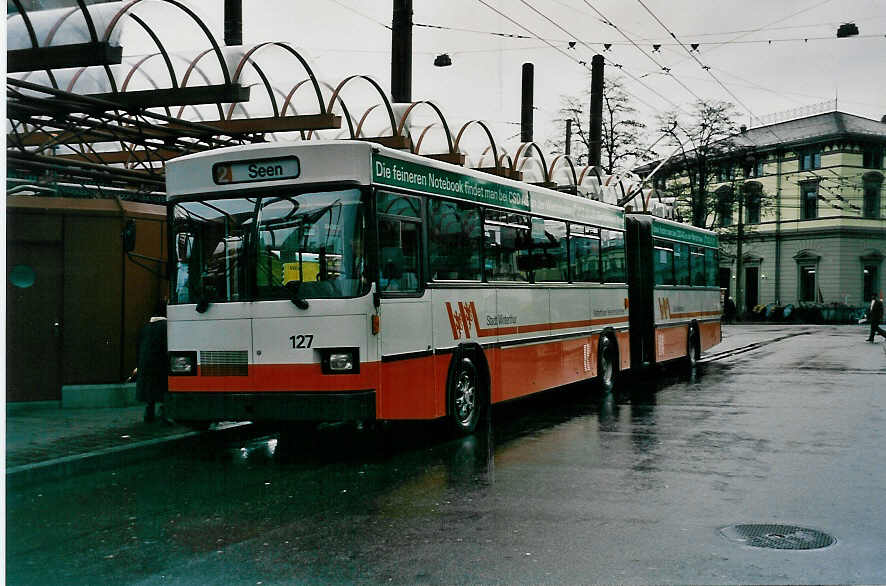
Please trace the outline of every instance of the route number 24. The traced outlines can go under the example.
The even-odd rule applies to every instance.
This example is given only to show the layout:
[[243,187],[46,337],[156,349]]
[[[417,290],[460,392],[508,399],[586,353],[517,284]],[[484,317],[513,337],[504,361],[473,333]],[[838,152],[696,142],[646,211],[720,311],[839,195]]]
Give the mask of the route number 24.
[[315,335],[298,335],[290,336],[290,340],[293,349],[302,349],[311,348],[314,336]]

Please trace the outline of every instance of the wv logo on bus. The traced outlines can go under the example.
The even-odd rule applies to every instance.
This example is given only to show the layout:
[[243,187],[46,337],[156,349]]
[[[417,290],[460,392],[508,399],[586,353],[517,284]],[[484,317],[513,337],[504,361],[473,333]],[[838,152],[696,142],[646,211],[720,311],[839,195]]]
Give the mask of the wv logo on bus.
[[479,329],[478,320],[474,301],[466,303],[460,301],[455,308],[450,302],[445,302],[445,306],[447,311],[454,339],[458,340],[462,338],[471,338],[473,328],[475,337]]
[[666,320],[670,319],[671,315],[671,311],[668,297],[663,297],[658,300],[660,315],[662,320]]

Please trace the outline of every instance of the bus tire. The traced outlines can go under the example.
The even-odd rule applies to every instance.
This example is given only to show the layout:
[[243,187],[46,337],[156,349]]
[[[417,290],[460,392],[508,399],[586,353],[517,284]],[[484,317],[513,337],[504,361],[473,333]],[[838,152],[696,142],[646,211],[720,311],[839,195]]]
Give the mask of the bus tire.
[[617,348],[611,337],[605,334],[600,337],[598,345],[598,353],[597,374],[601,390],[605,393],[610,393],[615,389],[617,373]]
[[700,346],[697,326],[695,324],[691,324],[688,331],[687,352],[687,359],[686,361],[689,368],[695,368],[700,357]]
[[447,385],[448,411],[451,426],[456,433],[462,435],[472,433],[476,427],[485,405],[485,394],[482,384],[482,378],[474,361],[470,356],[455,354]]

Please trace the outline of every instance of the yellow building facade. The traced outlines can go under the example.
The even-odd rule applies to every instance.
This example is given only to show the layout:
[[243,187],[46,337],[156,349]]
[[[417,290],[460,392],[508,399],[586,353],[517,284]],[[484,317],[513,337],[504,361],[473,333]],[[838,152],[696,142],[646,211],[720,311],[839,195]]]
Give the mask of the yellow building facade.
[[[707,187],[710,225],[722,233],[720,284],[735,300],[740,310],[749,311],[762,304],[793,305],[804,303],[866,305],[873,293],[883,294],[886,289],[886,182],[884,178],[886,163],[886,119],[878,121],[840,112],[831,112],[742,131],[731,139],[730,156],[714,162]],[[666,192],[668,182],[686,183],[685,173],[677,167],[656,184]],[[742,234],[740,248],[737,234]]]

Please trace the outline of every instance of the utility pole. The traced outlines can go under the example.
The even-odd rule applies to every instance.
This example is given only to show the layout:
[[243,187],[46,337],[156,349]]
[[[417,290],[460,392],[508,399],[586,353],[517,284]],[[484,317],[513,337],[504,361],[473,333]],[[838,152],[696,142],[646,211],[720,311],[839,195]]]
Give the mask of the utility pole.
[[412,38],[412,0],[394,0],[392,22],[392,50],[391,73],[391,93],[393,102],[398,102],[402,103],[411,102]]
[[566,122],[566,128],[565,149],[565,153],[567,156],[571,155],[572,126],[572,119],[568,119]]
[[534,67],[532,63],[524,63],[522,67],[522,89],[521,112],[521,142],[527,143],[533,141],[533,104],[534,82]]
[[593,56],[592,61],[591,93],[589,139],[589,165],[601,166],[602,126],[603,90],[604,84],[604,57],[598,54]]

